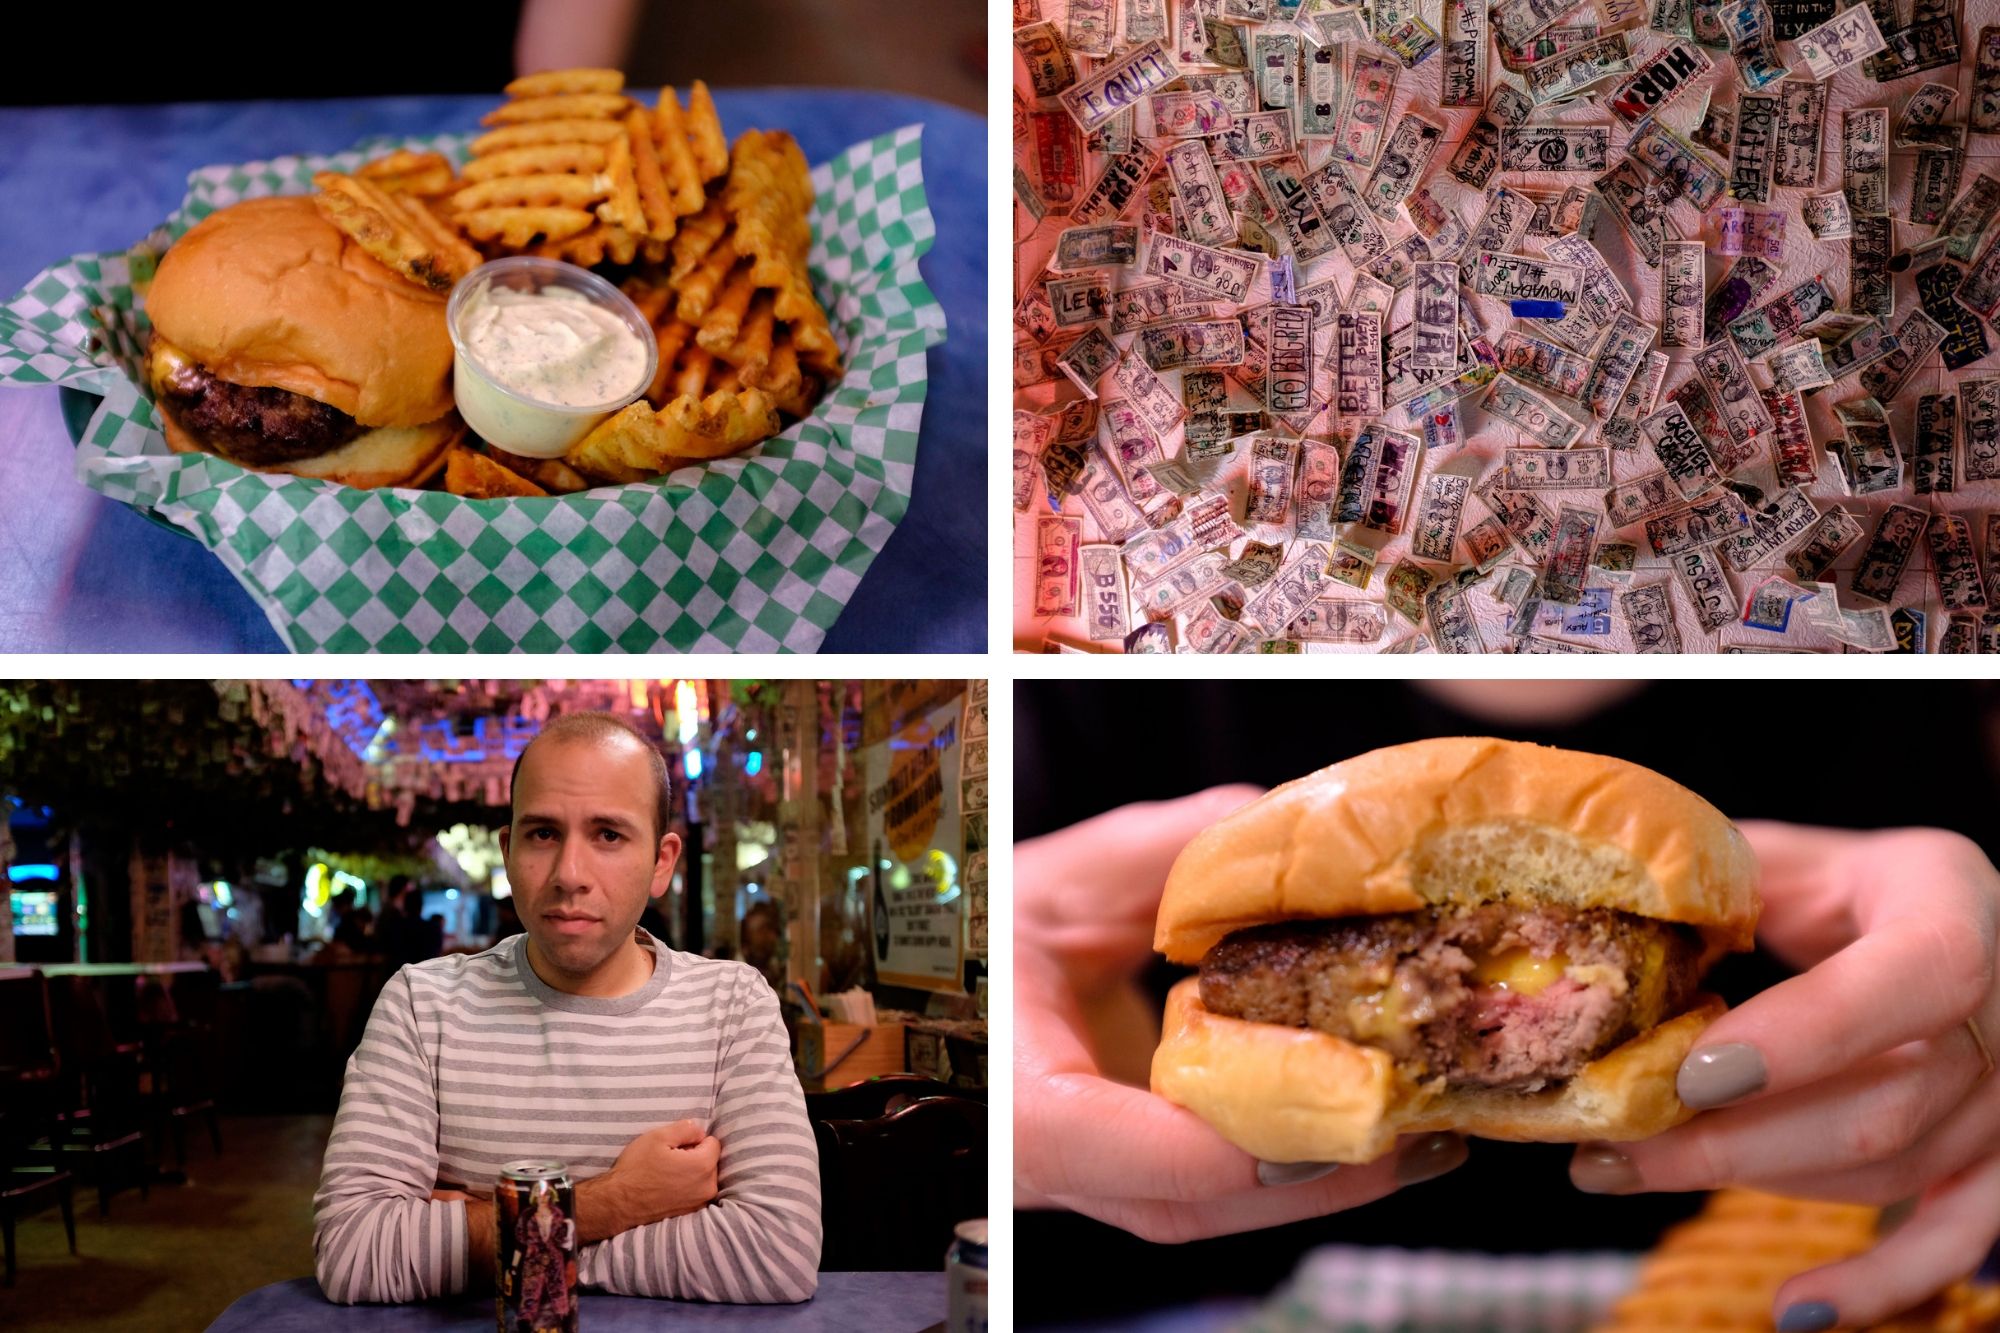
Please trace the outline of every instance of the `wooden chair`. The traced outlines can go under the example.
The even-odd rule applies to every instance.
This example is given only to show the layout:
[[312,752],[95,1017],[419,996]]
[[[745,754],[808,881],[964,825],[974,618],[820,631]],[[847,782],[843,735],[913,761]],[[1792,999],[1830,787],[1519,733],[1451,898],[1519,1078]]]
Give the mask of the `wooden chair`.
[[139,1077],[142,1046],[136,1035],[115,1032],[98,978],[78,975],[48,978],[48,996],[63,1093],[47,1138],[34,1146],[52,1159],[50,1164],[70,1168],[98,1190],[100,1215],[108,1215],[111,1194],[137,1183],[143,1200],[149,1198],[151,1170],[145,1147]]
[[865,1119],[823,1119],[812,1122],[820,1156],[824,1237],[821,1268],[830,1271],[922,1271],[941,1266],[956,1223],[986,1214],[986,1106],[961,1096],[916,1099],[884,1115]]
[[[189,1119],[203,1117],[215,1155],[221,1156],[222,1144],[214,1087],[213,1062],[214,1018],[219,980],[213,971],[177,973],[155,1002],[148,1005],[142,993],[140,1010],[144,1023],[145,1063],[149,1077],[146,1095],[155,1136],[155,1157],[161,1156],[158,1143],[162,1127],[171,1132],[174,1170],[182,1170],[186,1160],[186,1129]],[[161,985],[157,980],[141,977],[141,987]]]
[[45,982],[39,973],[31,977],[0,982],[0,1236],[4,1236],[5,1286],[12,1287],[17,1277],[15,1221],[57,1203],[61,1208],[71,1255],[76,1253],[73,1201],[74,1177],[45,1158],[37,1159],[29,1146],[49,1135],[57,1089],[57,1058],[51,1034]]

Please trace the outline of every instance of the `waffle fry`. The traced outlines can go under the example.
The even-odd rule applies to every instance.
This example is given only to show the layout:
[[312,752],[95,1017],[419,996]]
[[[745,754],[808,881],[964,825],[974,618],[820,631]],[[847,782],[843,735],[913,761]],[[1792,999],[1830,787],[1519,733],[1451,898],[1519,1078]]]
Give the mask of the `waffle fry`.
[[493,461],[518,476],[529,480],[551,494],[565,494],[588,489],[592,483],[561,459],[536,459],[513,454],[488,445],[489,454]]
[[556,242],[575,236],[591,226],[594,220],[592,214],[580,208],[544,207],[493,207],[457,214],[456,222],[467,234],[481,241],[496,241],[516,250],[524,250],[539,235]]
[[612,118],[621,116],[632,101],[621,94],[578,93],[522,98],[509,101],[482,117],[480,124],[492,127],[547,120]]
[[[1592,1333],[1769,1333],[1773,1326],[1771,1311],[1779,1287],[1795,1275],[1863,1252],[1875,1243],[1879,1213],[1870,1207],[1790,1199],[1746,1190],[1724,1190],[1713,1195],[1700,1215],[1671,1229],[1641,1267],[1636,1289],[1617,1303],[1610,1317]],[[1875,1333],[1989,1333],[2000,1326],[2000,1289],[1961,1283],[1921,1309],[1875,1328]]]
[[357,178],[370,181],[389,193],[434,196],[448,193],[456,182],[451,161],[439,153],[401,150],[365,164],[354,173]]
[[732,269],[736,266],[737,253],[726,240],[713,246],[691,272],[677,283],[677,312],[682,319],[698,321],[706,314]]
[[701,347],[720,357],[735,343],[752,298],[757,290],[749,264],[738,264],[731,272],[715,299],[702,316],[697,341]]
[[748,377],[762,373],[768,366],[772,357],[775,329],[774,298],[770,292],[758,292],[740,323],[738,333],[725,347],[712,349],[718,357]]
[[654,114],[654,134],[661,151],[664,182],[672,192],[676,213],[684,215],[701,210],[705,201],[703,186],[706,179],[695,157],[684,115],[672,88],[662,88]]
[[506,85],[503,91],[511,98],[520,99],[572,94],[616,94],[624,88],[624,75],[620,70],[597,68],[572,68],[532,74],[518,78]]
[[599,425],[567,454],[567,461],[586,474],[624,483],[660,474],[671,466],[670,460],[712,460],[732,455],[775,434],[778,428],[776,405],[761,391],[749,390],[737,393],[716,392],[701,400],[682,394],[657,411],[644,401],[636,402]]
[[373,181],[331,172],[316,173],[314,205],[327,221],[353,239],[363,250],[410,281],[431,291],[445,292],[481,261],[478,255],[445,228],[415,200],[405,196],[393,196]]
[[671,265],[669,280],[678,284],[702,262],[729,231],[729,216],[721,198],[712,200],[697,214],[684,220],[670,247]]
[[608,120],[561,119],[526,123],[495,130],[473,140],[470,149],[475,159],[518,148],[576,143],[590,143],[604,145],[622,136],[623,128],[617,121]]
[[605,170],[607,145],[578,141],[530,145],[494,151],[469,163],[463,174],[463,180],[469,183],[490,181],[504,177],[538,175],[569,172],[595,174]]
[[445,489],[455,495],[477,499],[534,496],[546,496],[548,491],[483,454],[459,445],[448,451],[445,469]]
[[642,238],[619,227],[599,223],[570,238],[553,238],[522,252],[537,257],[558,259],[587,268],[606,263],[631,264],[639,255]]
[[721,176],[729,167],[729,151],[708,88],[704,82],[696,79],[691,86],[686,120],[692,152],[703,180],[708,181]]
[[467,212],[499,207],[553,207],[588,210],[606,195],[608,184],[600,174],[541,173],[527,176],[505,176],[468,185],[453,193],[452,204],[458,211]]
[[626,137],[611,143],[604,175],[610,180],[610,197],[596,209],[601,219],[662,241],[672,238],[678,224],[673,199],[669,199],[662,174],[660,153],[652,133],[652,122],[636,108],[626,116]]
[[816,372],[832,376],[840,372],[840,353],[824,312],[813,295],[806,263],[811,244],[809,213],[813,197],[809,174],[796,143],[786,133],[749,131],[739,137],[733,150],[731,171],[721,197],[733,226],[731,239],[736,252],[752,259],[752,280],[777,292],[775,316],[791,326],[803,364]]

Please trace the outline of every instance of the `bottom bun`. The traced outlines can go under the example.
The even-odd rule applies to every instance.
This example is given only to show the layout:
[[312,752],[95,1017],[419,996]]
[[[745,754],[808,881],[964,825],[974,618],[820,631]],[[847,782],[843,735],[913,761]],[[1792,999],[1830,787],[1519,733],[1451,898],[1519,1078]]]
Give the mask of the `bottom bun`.
[[1695,1114],[1678,1099],[1675,1080],[1679,1066],[1703,1030],[1727,1010],[1722,1000],[1710,995],[1697,996],[1690,1010],[1619,1046],[1559,1085],[1532,1094],[1479,1088],[1445,1090],[1414,1086],[1398,1076],[1389,1053],[1314,1030],[1247,1021],[1213,1014],[1200,1003],[1198,976],[1175,985],[1166,1002],[1163,1037],[1152,1064],[1152,1091],[1200,1116],[1231,1142],[1267,1162],[1366,1163],[1382,1156],[1402,1134],[1443,1131],[1503,1140],[1548,1142],[1629,1141],[1660,1133]]
[[[238,463],[249,470],[288,474],[325,480],[358,488],[413,487],[434,476],[444,464],[448,450],[463,434],[466,427],[454,412],[431,423],[413,427],[385,427],[367,431],[337,449],[306,459],[259,467]],[[169,449],[179,453],[208,452],[237,463],[222,450],[207,448],[178,422],[171,410],[161,406],[159,412]]]

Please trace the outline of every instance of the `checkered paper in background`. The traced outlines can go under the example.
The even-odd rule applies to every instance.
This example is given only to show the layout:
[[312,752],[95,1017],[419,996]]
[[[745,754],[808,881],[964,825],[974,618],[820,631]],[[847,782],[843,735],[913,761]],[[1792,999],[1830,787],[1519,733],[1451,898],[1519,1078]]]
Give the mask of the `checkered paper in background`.
[[192,174],[183,208],[131,252],[76,256],[44,271],[0,307],[0,385],[68,385],[103,396],[78,448],[78,479],[106,496],[152,511],[191,533],[223,561],[295,651],[814,651],[909,505],[927,377],[925,351],[945,338],[945,316],[917,270],[936,233],[922,184],[919,126],[908,126],[856,145],[814,170],[812,277],[845,353],[846,373],[807,417],[747,456],[680,470],[661,480],[559,497],[472,501],[441,492],[365,490],[241,469],[214,456],[172,454],[139,387],[147,321],[136,300],[166,246],[210,212],[249,197],[307,193],[315,170],[348,171],[394,147],[441,150],[463,164],[469,136],[370,140],[342,154],[205,168]]
[[1290,1279],[1252,1314],[1234,1325],[1238,1333],[1583,1333],[1634,1286],[1638,1257],[1611,1253],[1572,1253],[1511,1257],[1350,1246],[1326,1246],[1310,1252]]

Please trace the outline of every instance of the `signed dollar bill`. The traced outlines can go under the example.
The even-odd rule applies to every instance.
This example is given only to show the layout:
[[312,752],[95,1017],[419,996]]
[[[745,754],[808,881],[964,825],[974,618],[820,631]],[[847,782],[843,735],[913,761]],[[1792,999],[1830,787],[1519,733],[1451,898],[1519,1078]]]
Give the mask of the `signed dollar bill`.
[[1261,263],[1239,252],[1220,250],[1167,235],[1154,235],[1149,240],[1145,271],[1148,275],[1167,278],[1198,290],[1208,295],[1238,304],[1244,303]]
[[1641,653],[1678,653],[1684,651],[1675,620],[1672,602],[1665,584],[1655,583],[1634,588],[1619,594],[1618,600],[1632,638],[1635,651]]
[[1565,449],[1543,448],[1509,448],[1504,451],[1506,488],[1518,490],[1604,490],[1611,478],[1608,448]]
[[1807,532],[1803,540],[1785,555],[1786,566],[1801,583],[1812,583],[1818,581],[1842,553],[1862,536],[1864,530],[1860,522],[1838,506],[1827,509]]
[[1704,297],[1705,245],[1698,241],[1671,241],[1664,244],[1661,271],[1662,297],[1661,342],[1663,346],[1692,348],[1702,346],[1702,312]]
[[1728,583],[1724,568],[1712,547],[1696,546],[1679,552],[1669,558],[1669,562],[1695,610],[1697,623],[1706,631],[1713,631],[1736,620],[1736,598]]
[[[1093,130],[1147,96],[1168,86],[1180,73],[1158,41],[1148,41],[1058,94],[1060,102],[1083,130]],[[1109,26],[1105,28],[1106,48],[1101,54],[1109,55]],[[1071,49],[1077,49],[1072,25]]]
[[1546,449],[1563,450],[1576,443],[1584,432],[1584,425],[1545,397],[1504,373],[1494,379],[1479,405],[1489,415],[1509,423]]
[[1080,546],[1081,519],[1064,515],[1040,515],[1036,523],[1036,589],[1034,606],[1037,617],[1070,616],[1076,613],[1078,591],[1078,550]]
[[1260,436],[1253,443],[1250,453],[1245,523],[1281,524],[1285,521],[1289,511],[1292,485],[1297,462],[1298,447],[1296,443],[1271,436]]
[[1796,47],[1799,57],[1804,60],[1815,81],[1824,81],[1870,56],[1885,49],[1887,45],[1867,5],[1856,5],[1838,13],[1823,23],[1798,37]]
[[1126,574],[1119,547],[1113,545],[1092,544],[1079,547],[1080,581],[1088,636],[1093,642],[1122,641],[1130,629]]
[[1881,516],[1853,578],[1851,590],[1855,596],[1881,603],[1891,602],[1908,560],[1929,520],[1929,515],[1924,511],[1900,504],[1891,504]]
[[1450,562],[1470,484],[1467,477],[1446,473],[1435,473],[1427,481],[1411,535],[1411,550],[1418,557],[1440,563]]

